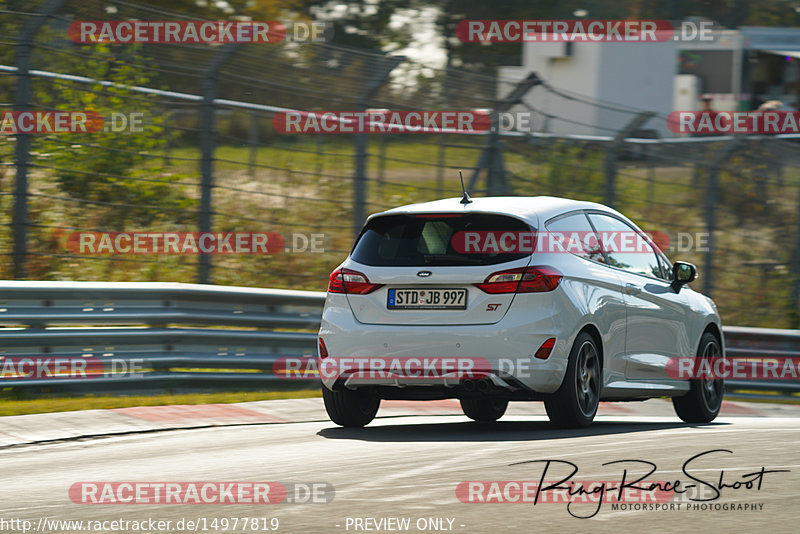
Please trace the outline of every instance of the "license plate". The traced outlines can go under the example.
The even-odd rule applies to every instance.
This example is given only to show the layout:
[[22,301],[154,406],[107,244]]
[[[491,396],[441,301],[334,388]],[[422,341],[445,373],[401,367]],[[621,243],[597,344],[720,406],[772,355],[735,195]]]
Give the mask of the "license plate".
[[387,309],[424,309],[431,310],[454,309],[466,310],[467,302],[467,289],[427,288],[413,288],[409,289],[388,289]]

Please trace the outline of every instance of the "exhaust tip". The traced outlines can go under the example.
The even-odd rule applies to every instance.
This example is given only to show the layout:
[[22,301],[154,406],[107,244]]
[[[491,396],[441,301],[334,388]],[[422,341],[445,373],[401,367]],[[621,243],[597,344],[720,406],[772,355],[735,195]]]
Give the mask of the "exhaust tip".
[[462,384],[465,390],[468,391],[475,391],[476,387],[475,381],[473,380],[467,379],[469,380],[464,380]]

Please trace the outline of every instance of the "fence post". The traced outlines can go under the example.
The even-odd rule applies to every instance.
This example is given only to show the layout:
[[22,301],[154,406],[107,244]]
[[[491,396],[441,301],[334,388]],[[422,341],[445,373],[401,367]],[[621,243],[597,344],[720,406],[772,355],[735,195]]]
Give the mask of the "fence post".
[[324,136],[321,134],[317,134],[315,139],[316,143],[316,161],[315,172],[317,175],[321,175],[323,171],[324,167],[323,163],[324,155]]
[[[13,272],[14,279],[26,279],[27,245],[26,241],[28,212],[28,165],[31,142],[30,134],[17,133],[16,137],[15,152],[15,164],[16,170],[14,208],[12,218],[13,250],[14,263]],[[66,0],[48,0],[41,8],[35,16],[26,21],[17,37],[15,56],[15,64],[17,68],[17,80],[14,103],[14,111],[24,111],[30,109],[32,97],[32,83],[30,74],[34,37],[44,23],[61,8]]]
[[703,277],[704,283],[704,295],[711,297],[713,285],[713,258],[715,246],[716,212],[716,206],[718,199],[718,175],[719,169],[723,162],[744,142],[744,138],[738,138],[727,143],[720,149],[713,156],[708,164],[708,177],[706,193],[706,229],[708,236],[706,255]]
[[500,125],[500,114],[507,111],[515,105],[520,103],[526,94],[536,86],[543,83],[536,72],[531,72],[526,78],[522,80],[502,99],[498,101],[491,113],[491,127],[477,164],[469,181],[468,190],[473,192],[478,181],[481,169],[487,168],[487,191],[489,195],[508,193],[502,156],[502,140],[499,134]]
[[[201,112],[201,130],[200,134],[201,146],[201,207],[199,217],[199,231],[203,233],[211,231],[213,174],[213,165],[215,146],[215,106],[217,74],[221,66],[241,47],[241,43],[231,43],[223,46],[206,67],[203,77],[203,98]],[[207,254],[200,254],[199,259],[197,277],[197,283],[206,284],[210,282],[211,264],[211,257]]]
[[[437,137],[438,144],[437,151],[436,184],[436,198],[442,198],[444,195],[444,175],[446,163],[446,151],[447,139],[446,134],[440,133]],[[447,62],[444,71],[444,76],[439,96],[439,105],[441,109],[446,109],[448,105],[453,105],[447,100],[450,93],[451,83],[451,62],[452,56],[448,53]]]
[[436,188],[437,198],[441,198],[444,194],[444,168],[446,164],[446,138],[444,133],[438,135],[437,165]]
[[249,153],[249,174],[251,178],[255,179],[256,175],[256,168],[258,152],[258,139],[259,135],[258,116],[254,113],[250,115],[250,119],[248,135]]
[[606,175],[605,204],[610,207],[614,207],[616,200],[616,182],[617,158],[619,150],[625,139],[654,115],[652,112],[640,112],[620,130],[614,137],[606,149],[605,154],[604,166]]
[[[360,132],[355,134],[354,139],[355,147],[353,185],[354,198],[353,203],[353,234],[355,238],[360,231],[366,217],[366,170],[367,148],[367,133]],[[372,57],[366,61],[371,73],[369,80],[357,100],[357,111],[362,112],[367,110],[369,101],[387,80],[390,73],[398,64],[406,59],[402,56],[395,56],[391,57],[381,57],[383,63],[378,66],[378,58]]]
[[655,193],[655,186],[656,176],[655,165],[653,159],[654,157],[652,151],[648,148],[648,153],[647,157],[648,167],[648,182],[646,200],[647,206],[649,207],[653,205]]
[[378,166],[378,185],[379,191],[383,191],[385,176],[386,155],[388,140],[388,134],[382,136],[379,147]]
[[501,126],[501,119],[499,113],[495,113],[492,118],[493,126],[488,138],[489,158],[490,163],[488,167],[487,189],[490,196],[509,194],[507,183],[505,177],[505,171],[503,158],[502,139],[499,133]]

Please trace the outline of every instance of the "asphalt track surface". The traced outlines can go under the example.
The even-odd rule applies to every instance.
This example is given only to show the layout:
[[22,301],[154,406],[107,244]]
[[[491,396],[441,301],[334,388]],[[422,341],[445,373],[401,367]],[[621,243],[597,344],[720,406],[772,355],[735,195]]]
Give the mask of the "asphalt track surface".
[[[588,430],[560,430],[552,428],[538,408],[517,408],[495,424],[477,424],[447,409],[441,414],[396,415],[380,417],[365,429],[342,429],[327,421],[269,424],[252,424],[146,432],[0,448],[0,520],[27,519],[38,532],[75,532],[47,522],[40,526],[40,520],[172,520],[172,528],[160,532],[183,532],[175,526],[180,519],[206,521],[198,532],[267,532],[261,528],[232,528],[232,517],[279,518],[279,532],[440,532],[426,520],[440,517],[439,527],[454,532],[686,532],[798,532],[800,484],[800,416],[800,407],[754,410],[746,407],[706,425],[686,425],[667,412],[665,401],[647,401],[659,409],[643,413],[618,413],[607,409]],[[690,462],[689,473],[706,482],[703,493],[690,491],[696,498],[709,497],[723,470],[723,483],[750,480],[761,468],[790,471],[763,474],[761,487],[723,488],[710,509],[688,509],[685,502],[676,510],[612,510],[612,503],[603,503],[594,517],[583,519],[571,515],[591,515],[598,504],[583,502],[568,509],[565,503],[462,503],[455,493],[461,481],[539,481],[545,464],[531,461],[550,459],[571,462],[579,469],[573,480],[619,481],[623,464],[601,465],[614,460],[647,460],[658,468],[647,480],[691,482],[681,468],[693,456],[715,449],[731,451],[713,453]],[[76,481],[270,481],[331,484],[336,490],[332,502],[311,504],[229,505],[76,504],[69,499],[68,490]],[[408,530],[380,528],[370,520],[357,529],[355,519],[409,518]],[[120,530],[109,527],[88,532],[159,532],[153,529]],[[231,518],[227,529],[211,527],[214,518]],[[20,524],[0,523],[3,532],[21,532]],[[631,475],[643,473],[643,464],[628,464]],[[566,464],[551,464],[550,473],[564,473]],[[742,504],[756,509],[723,509]]]

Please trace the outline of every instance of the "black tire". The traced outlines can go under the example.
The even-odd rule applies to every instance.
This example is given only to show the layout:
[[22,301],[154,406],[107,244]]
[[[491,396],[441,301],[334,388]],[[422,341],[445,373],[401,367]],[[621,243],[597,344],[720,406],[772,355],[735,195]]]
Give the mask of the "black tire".
[[373,420],[380,406],[380,398],[375,395],[373,391],[367,389],[332,391],[323,386],[323,398],[326,410],[331,420],[338,425],[345,427],[363,427]]
[[[690,380],[690,392],[680,397],[673,397],[672,401],[675,410],[680,419],[688,423],[708,423],[716,418],[720,410],[724,392],[724,382],[721,378],[716,380],[703,378]],[[711,332],[705,332],[701,338],[697,354],[697,358],[717,358],[723,356],[719,340]]]
[[545,400],[545,406],[546,412],[552,424],[561,428],[581,428],[589,426],[596,415],[599,403],[600,390],[602,383],[602,369],[599,350],[593,337],[586,332],[582,332],[577,336],[570,353],[566,373],[560,388],[550,397]]
[[493,422],[499,419],[506,411],[508,404],[508,400],[492,398],[461,398],[460,403],[463,411],[466,416],[475,421],[482,422]]

